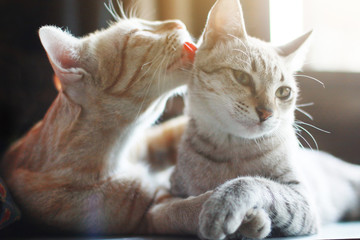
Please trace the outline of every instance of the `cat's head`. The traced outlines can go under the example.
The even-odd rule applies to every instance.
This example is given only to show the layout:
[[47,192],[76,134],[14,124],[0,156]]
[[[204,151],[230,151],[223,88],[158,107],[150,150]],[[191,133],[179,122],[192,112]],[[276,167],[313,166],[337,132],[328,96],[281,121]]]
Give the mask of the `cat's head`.
[[51,26],[42,27],[39,31],[40,38],[56,75],[60,80],[62,92],[85,109],[96,111],[96,108],[101,109],[105,114],[113,112],[123,116],[125,112],[142,113],[154,101],[160,96],[186,83],[193,60],[193,53],[183,45],[192,39],[181,21],[150,21],[134,18],[129,19],[121,19],[104,30],[98,31],[82,38],[77,38],[59,28]]
[[298,89],[293,73],[301,68],[304,58],[304,46],[309,36],[310,32],[296,39],[285,46],[277,47],[273,46],[269,43],[247,36],[241,7],[238,0],[218,0],[209,14],[206,26],[200,42],[200,46],[195,59],[194,68],[195,74],[189,85],[189,103],[188,110],[189,114],[208,122],[214,127],[233,135],[244,138],[257,138],[273,132],[284,124],[292,124],[294,120],[294,112]]

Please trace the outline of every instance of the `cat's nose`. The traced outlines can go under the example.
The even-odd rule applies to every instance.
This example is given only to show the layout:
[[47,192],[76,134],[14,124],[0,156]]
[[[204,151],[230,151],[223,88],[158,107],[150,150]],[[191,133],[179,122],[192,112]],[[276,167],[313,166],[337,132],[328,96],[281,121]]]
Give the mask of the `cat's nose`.
[[260,122],[264,122],[265,121],[271,117],[272,117],[273,113],[274,112],[270,109],[263,107],[259,107],[259,106],[255,108],[257,113],[259,117]]

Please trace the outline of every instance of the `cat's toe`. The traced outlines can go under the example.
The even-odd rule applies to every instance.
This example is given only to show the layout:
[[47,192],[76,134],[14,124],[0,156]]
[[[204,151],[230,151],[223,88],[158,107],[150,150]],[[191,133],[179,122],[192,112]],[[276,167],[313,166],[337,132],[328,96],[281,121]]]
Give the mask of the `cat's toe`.
[[214,212],[208,211],[207,212],[204,208],[200,215],[199,220],[200,221],[199,226],[199,237],[203,239],[223,239],[227,236],[226,235],[223,230],[221,218],[221,216],[217,216]]
[[224,239],[228,235],[233,233],[240,227],[241,221],[240,214],[233,214],[236,212],[230,204],[225,204],[221,202],[216,199],[210,199],[204,203],[199,219],[199,237],[207,239]]
[[249,221],[243,223],[239,229],[239,231],[241,235],[247,238],[254,239],[261,239],[265,238],[270,234],[271,230],[271,220],[269,216],[265,211],[264,209],[256,209],[256,211],[251,213],[251,219],[249,219]]
[[223,225],[223,231],[226,235],[230,235],[237,231],[242,221],[240,214],[236,214],[238,213],[235,211],[230,211],[224,220]]

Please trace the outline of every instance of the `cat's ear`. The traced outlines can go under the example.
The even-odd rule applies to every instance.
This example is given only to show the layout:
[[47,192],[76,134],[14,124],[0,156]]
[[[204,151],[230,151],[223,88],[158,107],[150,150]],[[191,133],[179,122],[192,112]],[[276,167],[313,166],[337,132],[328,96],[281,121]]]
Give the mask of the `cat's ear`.
[[56,75],[60,81],[61,85],[61,89],[67,93],[74,101],[81,97],[82,88],[83,84],[82,81],[85,71],[81,68],[79,59],[80,57],[81,41],[69,33],[63,31],[59,28],[52,26],[45,26],[39,29],[39,34],[41,42],[46,51],[50,62]]
[[302,66],[303,66],[307,51],[308,51],[310,40],[311,39],[312,31],[310,31],[288,43],[282,46],[276,48],[278,54],[284,58],[286,64],[290,71],[294,72],[295,71],[301,70]]
[[214,5],[210,11],[208,17],[205,29],[201,41],[210,48],[216,41],[223,39],[227,39],[230,37],[234,37],[238,38],[243,39],[247,37],[244,21],[242,9],[239,0],[218,0]]

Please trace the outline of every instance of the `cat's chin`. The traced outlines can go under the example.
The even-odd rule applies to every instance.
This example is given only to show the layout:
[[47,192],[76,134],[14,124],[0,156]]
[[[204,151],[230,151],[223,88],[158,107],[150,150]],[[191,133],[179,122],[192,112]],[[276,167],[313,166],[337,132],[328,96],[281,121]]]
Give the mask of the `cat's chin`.
[[236,137],[246,139],[255,139],[264,137],[270,135],[274,132],[275,132],[278,126],[278,124],[271,124],[257,123],[251,125],[249,124],[245,126],[243,125],[240,127],[238,131],[234,131],[229,134],[231,134]]

